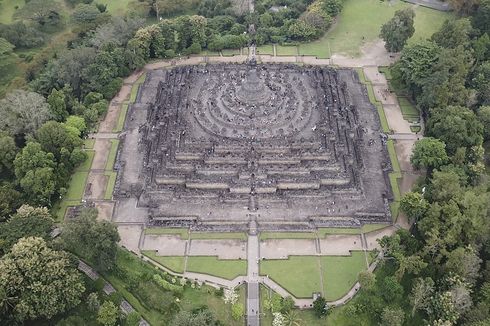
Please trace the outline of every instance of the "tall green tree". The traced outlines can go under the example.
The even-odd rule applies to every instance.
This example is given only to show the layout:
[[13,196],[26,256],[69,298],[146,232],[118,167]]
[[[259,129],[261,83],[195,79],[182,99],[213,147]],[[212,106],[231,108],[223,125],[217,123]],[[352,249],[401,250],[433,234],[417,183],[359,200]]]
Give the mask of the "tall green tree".
[[390,52],[398,52],[402,50],[408,39],[412,36],[415,31],[414,25],[414,21],[415,13],[411,8],[396,11],[394,16],[391,20],[384,24],[381,28],[380,36],[385,42],[385,48]]
[[65,120],[68,115],[68,112],[66,108],[66,101],[64,92],[61,90],[57,90],[53,88],[53,89],[50,95],[48,96],[47,101],[50,106],[51,115],[56,121],[60,121],[61,122]]
[[20,239],[5,256],[0,259],[0,288],[3,288],[7,295],[14,298],[11,312],[17,320],[22,321],[32,320],[40,318],[49,319],[58,314],[67,311],[80,303],[80,298],[85,289],[80,275],[71,262],[67,254],[61,251],[56,251],[48,247],[43,238],[30,237]]
[[446,144],[440,140],[431,137],[427,137],[416,142],[410,160],[414,167],[418,169],[423,168],[430,169],[428,170],[436,169],[443,165],[447,164],[449,159],[445,150]]
[[33,134],[43,123],[51,118],[49,106],[43,96],[37,93],[20,90],[16,90],[6,95],[4,99],[0,100],[0,129],[14,135]]
[[62,237],[63,242],[68,250],[75,252],[90,261],[95,263],[95,267],[101,271],[106,271],[114,268],[117,251],[117,244],[120,239],[116,226],[108,221],[97,221],[97,209],[83,209],[79,216],[67,222],[63,230]]
[[4,132],[0,132],[0,173],[6,173],[8,174],[13,172],[13,162],[17,154],[18,150],[13,137]]
[[0,250],[6,253],[20,238],[27,237],[39,237],[49,241],[51,231],[54,226],[54,221],[47,208],[40,208],[27,205],[22,205],[12,217],[5,223],[0,224],[0,238],[2,239],[0,242]]

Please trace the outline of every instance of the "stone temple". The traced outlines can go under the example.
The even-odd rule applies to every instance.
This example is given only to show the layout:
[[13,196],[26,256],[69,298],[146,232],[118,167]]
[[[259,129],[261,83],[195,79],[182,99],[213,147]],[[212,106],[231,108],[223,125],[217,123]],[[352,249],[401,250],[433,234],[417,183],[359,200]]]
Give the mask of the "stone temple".
[[251,221],[261,230],[298,230],[334,226],[350,226],[391,221],[389,202],[392,198],[388,176],[391,168],[376,109],[368,100],[366,89],[359,81],[355,70],[326,67],[302,67],[294,65],[265,65],[227,64],[188,66],[150,71],[138,94],[136,101],[130,108],[118,156],[118,174],[115,195],[118,201],[116,218],[122,221],[143,222],[150,226],[189,226],[201,230],[247,230]]

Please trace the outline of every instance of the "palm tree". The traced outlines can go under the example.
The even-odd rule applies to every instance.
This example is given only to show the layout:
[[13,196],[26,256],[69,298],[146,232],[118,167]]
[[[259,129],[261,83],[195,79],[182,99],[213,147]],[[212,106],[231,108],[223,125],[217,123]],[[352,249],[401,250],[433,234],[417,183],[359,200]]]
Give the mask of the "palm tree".
[[14,305],[15,297],[8,296],[7,292],[6,291],[3,287],[0,287],[0,312],[5,313],[9,311]]
[[301,322],[303,321],[298,317],[298,313],[296,311],[292,310],[288,312],[287,312],[284,314],[285,320],[286,321],[285,326],[302,326]]

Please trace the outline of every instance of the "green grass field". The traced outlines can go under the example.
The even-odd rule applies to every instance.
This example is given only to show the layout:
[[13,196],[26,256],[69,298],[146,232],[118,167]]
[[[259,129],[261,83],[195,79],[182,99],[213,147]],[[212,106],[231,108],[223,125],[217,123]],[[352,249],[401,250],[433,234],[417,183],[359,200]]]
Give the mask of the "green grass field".
[[105,201],[106,200],[111,200],[114,190],[116,180],[117,176],[117,172],[113,171],[107,171],[103,173],[105,174],[104,175],[108,176],[109,179],[108,180],[104,196]]
[[16,5],[19,9],[24,6],[25,2],[24,0],[2,0],[4,1],[0,1],[0,23],[7,24],[11,23],[13,20],[13,16],[17,9],[15,9]]
[[299,298],[310,298],[313,292],[320,292],[321,288],[320,272],[319,267],[319,258],[312,256],[290,256],[289,259],[279,260],[262,260],[260,263],[260,275],[267,275],[273,280],[289,291],[290,293]]
[[116,158],[118,148],[119,144],[119,140],[117,139],[111,139],[111,147],[108,155],[106,164],[105,169],[112,172]]
[[361,47],[365,44],[373,41],[377,39],[380,31],[381,25],[393,17],[395,11],[401,9],[409,7],[413,7],[416,15],[415,20],[415,32],[409,42],[427,38],[442,26],[445,19],[452,17],[452,14],[438,11],[419,6],[415,7],[409,4],[399,1],[393,4],[392,2],[375,0],[345,0],[344,7],[333,27],[328,31],[324,37],[314,42],[299,45],[299,53],[302,55],[314,55],[320,58],[329,58],[332,53],[348,54],[354,56],[359,56]]
[[321,262],[323,271],[323,275],[324,291],[325,297],[329,302],[340,298],[348,292],[355,283],[357,281],[358,273],[367,268],[364,252],[352,252],[352,256],[325,256],[321,258]]
[[119,112],[117,123],[118,124],[114,127],[113,132],[120,132],[123,130],[126,117],[128,109],[128,103],[123,103]]
[[261,232],[259,236],[260,241],[261,240],[274,239],[313,239],[317,237],[316,233],[310,232]]
[[257,54],[266,54],[273,55],[273,46],[269,44],[267,45],[258,46],[256,49]]
[[232,232],[228,233],[222,232],[218,233],[200,232],[194,232],[190,233],[190,239],[221,239],[228,239],[247,240],[247,236],[245,233],[241,232]]
[[83,148],[88,149],[93,149],[95,144],[95,139],[93,138],[88,138],[90,139],[85,139],[84,141]]
[[183,256],[157,256],[155,251],[144,250],[146,251],[142,251],[142,255],[143,254],[156,262],[169,269],[177,273],[183,273],[184,271],[184,263],[185,257]]
[[96,3],[99,3],[107,5],[107,11],[113,15],[123,15],[127,12],[128,8],[128,3],[132,1],[130,0],[101,0]]
[[188,229],[180,228],[164,228],[155,227],[151,228],[146,228],[144,232],[148,235],[179,235],[181,239],[188,239],[189,237],[189,233]]
[[246,260],[221,260],[216,257],[212,256],[189,256],[187,259],[187,272],[193,272],[207,274],[216,276],[231,280],[241,275],[246,275],[247,271],[247,264]]
[[78,167],[77,167],[76,171],[89,171],[91,167],[93,160],[93,159],[95,155],[95,151],[93,150],[86,150],[85,152],[87,155],[87,159]]
[[81,200],[84,192],[87,179],[88,175],[88,171],[80,171],[74,173],[71,178],[69,184],[67,191],[67,192],[64,198],[69,201],[74,200]]
[[298,47],[296,46],[286,46],[276,45],[276,55],[289,56],[294,56],[298,54]]

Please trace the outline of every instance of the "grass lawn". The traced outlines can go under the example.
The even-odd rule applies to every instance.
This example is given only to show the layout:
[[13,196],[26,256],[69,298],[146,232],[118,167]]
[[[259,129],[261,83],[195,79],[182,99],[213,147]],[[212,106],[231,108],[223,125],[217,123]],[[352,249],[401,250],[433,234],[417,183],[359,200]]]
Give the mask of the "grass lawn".
[[329,234],[360,234],[361,232],[361,228],[319,228],[318,230],[318,234],[320,238],[322,238]]
[[132,1],[130,0],[101,0],[97,2],[103,4],[107,5],[107,11],[113,15],[124,15],[127,11],[128,7],[127,9],[128,3]]
[[187,272],[193,272],[207,274],[216,276],[231,280],[238,276],[242,275],[246,275],[247,271],[247,264],[246,260],[221,260],[216,257],[212,256],[192,256],[187,258]]
[[259,236],[260,241],[261,240],[274,239],[313,239],[317,237],[316,233],[310,232],[261,232]]
[[136,99],[140,85],[145,81],[146,77],[146,73],[143,73],[136,81],[133,85],[131,91],[130,95],[130,99],[129,101],[130,103],[134,103]]
[[367,233],[375,231],[382,229],[383,229],[390,226],[389,224],[364,224],[361,229],[363,233]]
[[2,0],[4,1],[0,1],[0,23],[7,24],[11,23],[13,20],[13,15],[16,11],[18,9],[15,9],[16,5],[19,9],[21,8],[25,5],[25,1],[23,0]]
[[83,148],[88,149],[93,149],[95,144],[95,139],[93,138],[89,138],[84,140]]
[[289,291],[290,293],[299,298],[311,298],[313,292],[320,292],[321,288],[319,264],[319,257],[311,256],[290,256],[289,259],[281,260],[262,260],[260,263],[260,275],[267,275],[273,280]]
[[247,240],[247,236],[245,233],[241,232],[234,232],[226,233],[224,232],[216,233],[196,232],[192,232],[190,235],[190,239],[232,239]]
[[153,227],[151,228],[147,228],[144,230],[145,234],[152,235],[179,235],[181,239],[188,239],[189,237],[189,233],[188,229],[182,228],[165,228]]
[[413,42],[417,40],[427,38],[440,28],[445,19],[452,17],[452,14],[438,11],[418,6],[414,7],[412,5],[399,1],[394,4],[388,1],[370,0],[346,0],[336,23],[326,35],[317,41],[300,45],[299,49],[299,53],[303,55],[314,55],[320,58],[329,58],[332,53],[340,53],[355,56],[359,56],[361,47],[365,44],[377,39],[380,31],[381,25],[393,17],[395,11],[401,9],[409,7],[413,7],[416,14],[415,21],[415,32],[409,42]]
[[276,45],[276,55],[291,56],[296,56],[298,53],[298,47],[296,46],[286,46]]
[[323,272],[323,278],[325,298],[329,301],[332,301],[340,298],[348,292],[355,283],[357,281],[358,273],[367,268],[364,252],[357,251],[353,252],[351,256],[325,256],[321,257],[321,261]]
[[402,114],[404,119],[410,122],[418,122],[420,119],[420,114],[418,109],[405,97],[398,97],[398,101],[401,109]]
[[111,147],[108,156],[105,168],[107,170],[113,170],[114,165],[117,153],[119,142],[119,140],[117,139],[111,139]]
[[390,159],[392,164],[393,170],[395,172],[400,172],[401,170],[396,153],[394,143],[392,139],[389,139],[387,142],[387,147]]
[[80,172],[76,172],[72,175],[68,186],[66,195],[64,196],[65,200],[81,200],[84,192],[87,179],[88,176],[88,172],[84,171],[78,171]]
[[111,200],[115,185],[117,174],[117,172],[113,171],[107,171],[103,174],[109,177],[104,196],[105,201],[106,200]]
[[391,213],[395,222],[398,216],[399,206],[399,202],[401,198],[401,195],[398,183],[398,179],[402,177],[401,173],[401,169],[399,163],[396,153],[393,140],[387,140],[387,147],[390,158],[391,164],[392,164],[393,172],[389,173],[389,179],[393,194],[394,200],[390,207]]
[[114,127],[113,132],[120,132],[123,130],[126,117],[128,109],[128,103],[123,103],[119,112],[119,114],[117,122],[116,127]]
[[76,171],[89,171],[91,167],[95,152],[94,150],[88,150],[84,152],[87,154],[87,159],[78,167],[77,167]]
[[221,52],[223,56],[227,56],[240,55],[240,49],[223,49]]
[[266,54],[273,55],[273,46],[269,44],[266,45],[258,46],[256,49],[257,54]]
[[155,251],[146,250],[141,253],[158,263],[177,273],[183,273],[184,271],[184,263],[185,257],[183,256],[158,256]]

